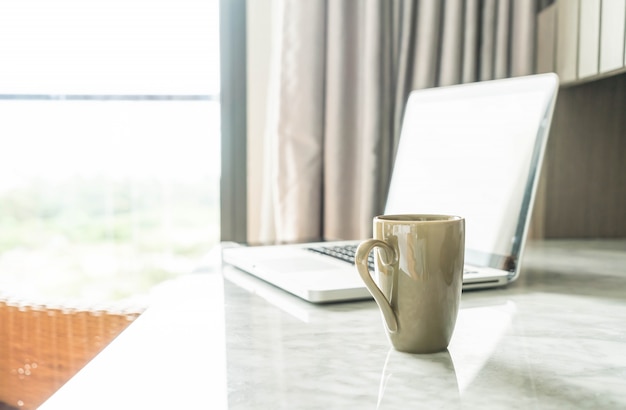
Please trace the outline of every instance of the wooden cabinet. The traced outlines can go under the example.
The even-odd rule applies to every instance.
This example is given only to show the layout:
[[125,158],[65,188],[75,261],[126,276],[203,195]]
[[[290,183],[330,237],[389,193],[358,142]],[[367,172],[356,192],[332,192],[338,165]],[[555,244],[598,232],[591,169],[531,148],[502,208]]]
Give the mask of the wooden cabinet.
[[536,64],[537,72],[555,72],[559,75],[562,85],[569,86],[605,78],[626,72],[626,0],[558,0],[538,12],[537,20],[537,45]]

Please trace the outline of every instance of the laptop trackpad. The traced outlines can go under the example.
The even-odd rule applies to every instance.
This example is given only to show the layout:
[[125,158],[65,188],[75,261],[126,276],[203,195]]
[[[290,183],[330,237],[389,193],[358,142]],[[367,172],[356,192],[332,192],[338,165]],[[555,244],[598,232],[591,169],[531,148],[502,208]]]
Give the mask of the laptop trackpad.
[[[296,273],[302,271],[320,271],[322,270],[337,269],[338,265],[329,261],[319,260],[316,258],[309,258],[295,257],[293,258],[285,258],[261,261],[255,264],[258,269],[266,272],[287,273]],[[350,265],[346,263],[346,268],[349,269]]]

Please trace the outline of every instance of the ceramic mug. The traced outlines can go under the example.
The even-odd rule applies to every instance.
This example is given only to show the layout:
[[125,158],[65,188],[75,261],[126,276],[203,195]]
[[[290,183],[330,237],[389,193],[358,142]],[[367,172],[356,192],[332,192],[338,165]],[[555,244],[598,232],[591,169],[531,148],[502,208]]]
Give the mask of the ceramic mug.
[[[431,353],[445,350],[448,346],[455,326],[461,297],[465,241],[465,220],[459,216],[408,214],[404,215],[384,215],[375,217],[373,221],[373,238],[361,242],[356,253],[356,266],[361,277],[381,310],[386,332],[391,343],[396,350],[411,353]],[[368,255],[375,249],[375,266],[374,279],[368,268]]]

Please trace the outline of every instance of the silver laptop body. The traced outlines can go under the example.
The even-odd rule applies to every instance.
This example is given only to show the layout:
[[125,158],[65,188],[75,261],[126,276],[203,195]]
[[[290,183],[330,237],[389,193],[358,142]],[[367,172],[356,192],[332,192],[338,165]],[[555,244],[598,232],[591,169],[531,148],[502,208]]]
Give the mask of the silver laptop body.
[[[551,73],[413,91],[408,99],[384,214],[419,213],[452,214],[466,218],[466,272],[464,276],[464,290],[504,286],[518,277],[535,194],[558,89],[558,76]],[[225,262],[310,302],[319,303],[365,299],[371,297],[361,280],[353,264],[318,252],[320,248],[339,249],[346,245],[356,245],[360,241],[344,241],[270,246],[240,246],[224,247],[223,258]]]

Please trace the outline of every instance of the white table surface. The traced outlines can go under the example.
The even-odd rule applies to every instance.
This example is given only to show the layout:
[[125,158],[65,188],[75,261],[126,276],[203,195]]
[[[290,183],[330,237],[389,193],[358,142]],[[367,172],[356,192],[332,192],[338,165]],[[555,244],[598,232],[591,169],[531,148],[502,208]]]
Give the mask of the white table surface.
[[551,241],[530,243],[520,280],[503,289],[464,292],[454,336],[447,352],[428,355],[403,354],[392,350],[383,332],[381,317],[373,301],[318,306],[309,304],[228,267],[223,269],[214,254],[205,261],[204,270],[158,286],[153,293],[149,309],[40,408],[45,409],[293,409],[504,408],[509,409],[626,408],[626,241]]

